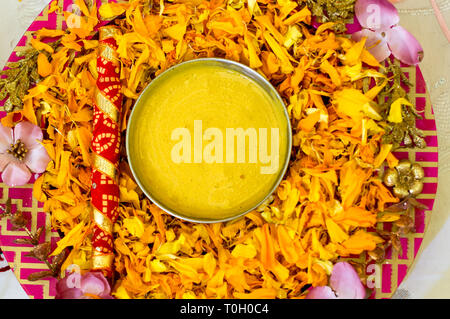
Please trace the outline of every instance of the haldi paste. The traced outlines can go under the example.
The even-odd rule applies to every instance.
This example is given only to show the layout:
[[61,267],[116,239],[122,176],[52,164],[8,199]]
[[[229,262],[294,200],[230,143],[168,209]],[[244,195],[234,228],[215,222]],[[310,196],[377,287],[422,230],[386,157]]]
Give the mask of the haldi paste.
[[158,204],[179,216],[194,220],[215,220],[226,219],[255,207],[274,189],[285,164],[288,151],[289,124],[281,102],[272,96],[253,79],[239,72],[211,63],[197,63],[184,63],[160,75],[145,91],[136,105],[129,124],[128,148],[130,164],[143,190]]

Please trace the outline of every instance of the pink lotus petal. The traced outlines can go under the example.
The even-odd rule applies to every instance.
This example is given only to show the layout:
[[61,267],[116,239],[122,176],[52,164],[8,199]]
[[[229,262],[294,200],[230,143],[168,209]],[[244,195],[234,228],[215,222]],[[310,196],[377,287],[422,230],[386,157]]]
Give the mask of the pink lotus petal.
[[400,26],[396,26],[387,32],[387,42],[391,51],[396,58],[402,62],[409,65],[416,65],[422,61],[424,52],[422,47],[415,37],[409,32],[404,28]]
[[0,124],[0,153],[5,153],[10,147],[10,146],[13,142],[13,131],[11,128],[7,127],[4,126]]
[[349,263],[345,262],[339,262],[334,265],[330,279],[330,285],[332,289],[336,292],[337,298],[342,299],[364,299],[366,295],[365,289],[361,282],[360,278],[354,269]]
[[337,298],[335,294],[330,287],[326,286],[320,286],[318,287],[314,287],[310,289],[308,294],[305,299],[335,299]]
[[24,163],[13,163],[8,164],[5,170],[3,171],[2,176],[3,182],[11,187],[20,186],[27,184],[31,177],[31,173],[27,167]]
[[373,30],[386,31],[391,27],[397,25],[400,20],[397,9],[390,3],[386,0],[358,0],[355,4],[355,14],[358,20],[363,27]]
[[57,281],[56,288],[56,294],[55,299],[78,299],[83,296],[83,292],[80,287],[81,274],[75,272],[71,273],[68,271],[66,271],[65,277]]
[[88,293],[93,295],[97,295],[97,296],[101,294],[105,288],[105,286],[102,281],[94,277],[87,276],[86,275],[81,282],[81,289],[84,293]]
[[63,291],[57,291],[55,298],[56,299],[81,299],[83,295],[83,293],[81,289],[77,288],[70,288],[72,289],[67,289]]
[[79,299],[83,295],[83,291],[79,287],[81,278],[80,274],[75,272],[73,273],[66,271],[65,277],[57,281],[56,288],[56,294],[55,299]]
[[362,31],[357,32],[352,35],[352,40],[359,42],[362,38],[366,37],[367,38],[365,46],[368,50],[379,62],[383,61],[391,55],[391,51],[388,46],[387,40],[381,33],[372,31],[367,29],[363,29]]
[[81,279],[81,289],[83,292],[101,297],[109,294],[111,290],[108,282],[105,277],[101,274],[96,272],[91,272],[84,275]]
[[39,144],[37,141],[42,141],[43,135],[41,128],[29,122],[24,121],[17,124],[14,129],[14,141],[21,140],[29,150]]
[[37,173],[43,173],[46,169],[48,164],[51,160],[44,146],[38,143],[35,147],[29,150],[25,158],[24,162],[29,168],[32,172]]
[[97,296],[103,299],[115,299],[110,294],[111,291],[109,283],[101,272],[88,272],[82,275],[78,272],[71,272],[66,271],[66,276],[57,281],[56,288],[57,292],[56,299],[90,299]]

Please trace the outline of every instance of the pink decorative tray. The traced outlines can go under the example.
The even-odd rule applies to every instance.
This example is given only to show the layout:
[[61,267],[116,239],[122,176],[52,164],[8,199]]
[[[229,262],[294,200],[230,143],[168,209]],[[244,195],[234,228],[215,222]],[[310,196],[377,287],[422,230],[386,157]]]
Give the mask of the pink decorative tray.
[[[379,266],[368,267],[367,272],[377,284],[371,298],[390,298],[407,274],[416,257],[422,242],[432,211],[436,193],[438,173],[438,145],[436,127],[433,111],[427,91],[425,82],[419,67],[414,67],[403,66],[402,69],[413,85],[409,90],[409,96],[415,103],[418,111],[424,119],[417,119],[417,128],[423,130],[426,136],[427,148],[406,150],[394,153],[399,159],[406,158],[419,163],[425,168],[424,190],[417,200],[427,206],[427,210],[415,210],[415,232],[401,238],[402,251],[398,254],[388,251],[386,261]],[[0,246],[10,266],[30,298],[43,299],[54,298],[56,279],[45,279],[32,282],[27,280],[28,275],[34,272],[47,269],[47,265],[25,255],[31,250],[32,245],[16,244],[15,240],[19,238],[26,238],[27,234],[23,231],[14,231],[8,218],[2,218],[0,222]],[[31,223],[27,226],[32,232],[41,226],[45,226],[50,230],[51,222],[51,217],[42,210],[43,205],[32,197],[32,184],[35,180],[36,175],[27,186],[12,188],[2,183],[0,177],[0,190],[1,204],[5,203],[9,197],[12,201],[12,207],[13,211],[17,209],[23,211],[25,215],[31,217]],[[53,0],[34,21],[26,32],[9,58],[11,62],[19,60],[16,53],[23,50],[32,32],[42,28],[55,29],[65,29],[65,23],[62,15],[57,12],[49,13],[49,6],[55,2],[64,10],[68,10],[69,6],[73,4],[73,0]],[[58,233],[48,231],[45,235],[45,240],[50,240],[54,246],[59,237]],[[7,114],[3,110],[4,101],[0,101],[0,118]]]

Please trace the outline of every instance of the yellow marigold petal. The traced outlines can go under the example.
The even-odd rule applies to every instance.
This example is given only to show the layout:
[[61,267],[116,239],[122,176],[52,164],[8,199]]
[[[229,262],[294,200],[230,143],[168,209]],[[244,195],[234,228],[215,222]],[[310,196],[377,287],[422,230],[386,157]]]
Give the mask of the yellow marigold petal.
[[261,14],[261,10],[258,5],[257,0],[247,0],[248,6],[248,8],[250,15],[259,15]]
[[284,48],[280,46],[276,40],[271,36],[269,32],[268,33],[267,31],[263,33],[263,36],[272,50],[275,55],[277,56],[281,63],[281,69],[283,73],[291,73],[294,69],[289,59],[289,55],[286,52]]
[[32,193],[34,198],[37,200],[41,202],[45,202],[47,200],[47,196],[45,194],[42,190],[42,186],[44,181],[44,175],[42,175],[34,182],[33,187],[33,191]]
[[37,62],[38,66],[38,72],[41,77],[46,77],[52,73],[53,72],[53,68],[51,64],[49,62],[46,55],[42,53],[41,52],[38,56]]
[[134,207],[139,208],[139,203],[140,203],[139,199],[139,195],[135,191],[131,189],[127,189],[126,187],[119,187],[120,195],[120,201],[123,202],[133,203]]
[[170,37],[178,41],[181,41],[183,38],[186,31],[186,24],[184,23],[178,23],[174,25],[166,29],[165,28],[165,33]]
[[249,293],[242,293],[236,292],[233,294],[235,298],[242,299],[274,299],[277,295],[277,291],[273,288],[259,288],[255,289]]
[[344,249],[341,253],[348,254],[359,254],[365,251],[370,251],[375,249],[377,244],[384,241],[379,237],[363,230],[359,230],[350,237],[350,238],[342,243]]
[[31,99],[29,99],[24,101],[23,106],[22,113],[25,118],[35,125],[37,125],[37,120],[34,107],[33,104],[33,100]]
[[281,225],[277,225],[277,236],[281,252],[288,263],[296,263],[299,258],[298,251],[297,247],[295,247],[294,240],[289,234],[285,226]]
[[251,35],[247,32],[245,32],[244,37],[245,42],[247,46],[249,54],[249,59],[250,67],[255,69],[260,67],[262,66],[262,62],[259,58],[254,44],[253,41],[253,36]]
[[277,190],[277,194],[280,199],[284,201],[285,200],[287,199],[289,194],[291,190],[291,184],[286,180],[285,180],[281,182]]
[[285,35],[285,39],[283,43],[284,46],[288,49],[293,45],[295,44],[302,38],[303,34],[302,34],[299,26],[297,25],[290,25],[286,34]]
[[403,121],[402,110],[402,106],[405,105],[412,107],[414,106],[409,102],[409,101],[404,98],[398,98],[391,104],[388,117],[387,119],[389,122],[396,123],[400,123]]
[[364,49],[361,55],[361,60],[365,63],[371,66],[376,67],[380,67],[380,63],[378,61],[368,50]]
[[235,246],[231,253],[233,257],[237,258],[238,257],[249,258],[253,258],[256,256],[257,252],[254,246],[252,245],[243,244],[239,244]]
[[179,238],[176,241],[170,242],[165,243],[158,248],[157,250],[157,254],[160,255],[175,255],[181,248],[182,244],[184,244],[186,240],[185,236],[182,233]]
[[365,49],[366,38],[363,38],[362,40],[354,44],[346,53],[343,60],[344,64],[349,65],[351,66],[356,64],[361,60],[361,56],[362,54]]
[[264,224],[261,230],[261,257],[261,261],[263,265],[266,269],[270,269],[274,266],[275,262],[275,254],[274,245],[271,236],[269,228],[269,224]]
[[320,68],[323,71],[321,72],[327,73],[330,77],[333,83],[334,84],[338,87],[341,86],[342,82],[339,74],[337,70],[330,64],[328,60],[325,60],[321,63]]
[[155,259],[150,262],[150,267],[151,271],[156,272],[166,272],[168,269],[166,265],[158,259]]
[[320,118],[320,112],[317,108],[316,110],[317,111],[310,114],[305,118],[301,120],[300,119],[299,126],[302,130],[306,132],[310,132],[314,129],[315,125],[319,122]]
[[348,239],[350,237],[349,236],[346,232],[342,230],[342,228],[331,219],[327,217],[326,222],[328,233],[330,236],[331,241],[335,243],[340,243]]
[[212,253],[208,253],[203,256],[203,268],[210,278],[211,277],[213,276],[217,266],[217,263],[215,258],[213,254]]
[[54,49],[49,45],[37,39],[33,38],[31,38],[30,41],[31,44],[36,50],[41,51],[46,51],[51,54],[54,52]]
[[285,221],[294,211],[295,207],[296,207],[300,197],[300,193],[298,189],[294,188],[291,188],[287,200],[283,202],[282,209]]
[[137,217],[134,216],[129,218],[125,218],[123,221],[123,227],[125,227],[132,236],[138,237],[140,238],[143,234],[145,229],[144,226],[143,222]]
[[303,9],[299,11],[292,15],[288,18],[284,20],[284,24],[289,25],[291,25],[296,24],[300,22],[304,22],[308,24],[310,24],[311,20],[311,12],[306,5]]
[[387,163],[390,168],[393,168],[398,165],[399,161],[392,153],[393,152],[389,152],[389,153],[386,158]]
[[380,148],[380,150],[374,161],[374,167],[377,168],[381,166],[390,153],[392,149],[393,145],[391,144],[382,144]]
[[62,239],[57,242],[57,247],[51,254],[51,256],[55,256],[61,253],[65,248],[75,246],[80,243],[86,235],[85,230],[85,225],[84,223],[80,223],[75,226],[75,227],[71,229],[69,233],[65,234],[65,235]]
[[347,88],[342,90],[335,92],[333,97],[334,101],[337,105],[337,110],[341,113],[346,115],[352,118],[356,122],[360,122],[364,115],[376,120],[381,120],[382,118],[378,111],[374,106],[369,103],[372,101],[359,90],[351,88]]
[[319,254],[321,260],[329,260],[335,257],[335,254],[334,254],[326,249],[320,242],[318,237],[317,230],[315,227],[312,232],[312,249]]
[[67,177],[69,173],[70,162],[71,152],[67,151],[62,151],[61,153],[59,170],[57,178],[57,183],[60,187],[64,184]]
[[372,227],[376,222],[376,214],[361,208],[357,207],[350,207],[342,212],[333,219],[339,223],[346,224],[351,226],[362,227]]
[[311,202],[318,202],[320,199],[320,195],[321,195],[320,191],[321,191],[319,178],[315,176],[314,175],[311,179],[310,191],[308,197]]

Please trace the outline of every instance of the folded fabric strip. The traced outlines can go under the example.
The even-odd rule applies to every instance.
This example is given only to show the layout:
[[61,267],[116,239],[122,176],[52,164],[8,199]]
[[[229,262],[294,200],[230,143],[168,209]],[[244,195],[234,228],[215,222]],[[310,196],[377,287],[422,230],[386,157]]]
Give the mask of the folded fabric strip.
[[120,30],[113,26],[107,26],[99,29],[100,50],[97,60],[97,68],[98,74],[96,103],[94,107],[94,121],[92,147],[94,159],[91,190],[93,215],[93,236],[92,240],[93,252],[93,260],[92,271],[102,270],[106,276],[110,278],[112,274],[112,267],[114,258],[112,228],[117,218],[119,201],[119,188],[117,183],[120,140],[119,122],[122,100],[120,78],[120,63],[117,58],[116,50],[117,46],[114,35],[119,34]]

